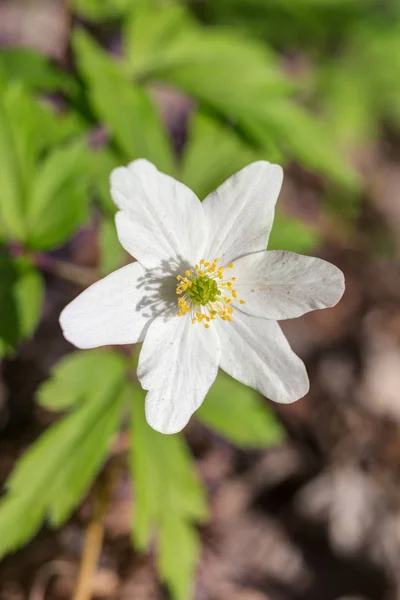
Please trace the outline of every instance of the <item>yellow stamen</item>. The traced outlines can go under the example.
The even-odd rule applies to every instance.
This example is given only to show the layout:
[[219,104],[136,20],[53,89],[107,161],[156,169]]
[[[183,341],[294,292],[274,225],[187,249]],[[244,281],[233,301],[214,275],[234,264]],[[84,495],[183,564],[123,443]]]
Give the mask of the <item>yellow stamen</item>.
[[[184,274],[176,277],[178,282],[176,288],[178,309],[177,314],[180,318],[190,313],[192,323],[203,323],[204,327],[208,329],[211,322],[218,317],[222,320],[230,322],[234,311],[231,298],[238,299],[237,291],[233,287],[236,277],[225,279],[225,268],[232,268],[234,263],[230,263],[228,267],[218,266],[219,258],[215,258],[212,262],[201,259],[194,269],[187,269]],[[222,295],[223,291],[233,297]],[[245,304],[244,300],[239,300],[239,304]]]

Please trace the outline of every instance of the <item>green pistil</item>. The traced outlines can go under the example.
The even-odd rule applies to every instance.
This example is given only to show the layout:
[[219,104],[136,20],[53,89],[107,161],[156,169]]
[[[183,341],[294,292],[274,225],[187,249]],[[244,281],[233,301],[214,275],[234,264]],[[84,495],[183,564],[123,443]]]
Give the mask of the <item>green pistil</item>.
[[198,305],[206,305],[210,302],[216,301],[221,292],[218,288],[216,281],[206,276],[202,276],[191,280],[192,285],[186,289],[186,293],[190,298],[193,304]]

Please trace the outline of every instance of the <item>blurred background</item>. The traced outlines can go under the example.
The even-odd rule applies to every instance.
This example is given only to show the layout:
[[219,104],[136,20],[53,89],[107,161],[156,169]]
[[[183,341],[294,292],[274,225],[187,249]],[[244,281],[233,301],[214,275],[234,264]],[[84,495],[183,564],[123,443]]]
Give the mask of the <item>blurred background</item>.
[[[72,597],[95,494],[115,457],[122,468],[112,484],[103,521],[105,535],[97,571],[90,578],[90,593],[96,598],[129,600],[397,600],[400,593],[400,0],[49,0],[1,0],[0,5],[0,484],[6,483],[0,509],[0,600],[60,600]],[[99,372],[118,379],[126,367],[117,351],[70,354],[73,348],[63,339],[57,322],[61,309],[85,287],[130,260],[116,240],[107,178],[113,167],[144,156],[204,196],[235,171],[254,160],[263,159],[284,165],[285,177],[270,246],[320,256],[338,265],[346,274],[347,290],[339,306],[282,323],[291,344],[308,366],[311,393],[292,406],[276,406],[221,374],[202,408],[180,437],[164,438],[149,432],[140,413],[143,397],[134,381],[119,415],[112,393],[95,413]],[[82,424],[89,413],[94,422],[92,438]],[[94,431],[103,414],[110,428]],[[133,405],[132,436],[126,414]]]

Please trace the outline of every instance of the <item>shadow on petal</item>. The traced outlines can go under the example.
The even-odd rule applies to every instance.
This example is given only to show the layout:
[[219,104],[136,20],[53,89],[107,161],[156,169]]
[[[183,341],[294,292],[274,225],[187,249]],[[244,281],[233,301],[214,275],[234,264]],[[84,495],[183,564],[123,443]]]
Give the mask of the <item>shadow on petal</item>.
[[138,283],[137,287],[143,291],[143,294],[135,309],[150,320],[160,315],[166,320],[177,315],[178,309],[176,288],[177,286],[177,276],[183,273],[192,266],[180,257],[176,259],[163,260],[157,267],[145,271],[144,275],[138,279]]

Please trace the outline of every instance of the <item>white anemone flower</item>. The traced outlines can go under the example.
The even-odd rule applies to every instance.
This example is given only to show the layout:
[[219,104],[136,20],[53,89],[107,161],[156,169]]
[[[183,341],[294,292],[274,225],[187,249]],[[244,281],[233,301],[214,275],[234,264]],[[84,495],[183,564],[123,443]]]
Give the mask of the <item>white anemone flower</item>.
[[138,261],[121,268],[88,288],[63,310],[60,320],[65,338],[79,348],[86,349],[106,345],[142,343],[137,375],[146,392],[146,419],[154,429],[167,434],[179,432],[202,403],[220,368],[237,380],[279,403],[290,403],[305,395],[310,387],[304,363],[292,350],[277,321],[297,317],[309,311],[334,306],[344,292],[344,276],[338,268],[323,260],[285,251],[266,251],[273,220],[275,205],[284,176],[280,166],[261,161],[250,164],[232,176],[201,202],[190,188],[157,170],[148,160],[140,159],[111,173],[111,194],[119,210],[116,216],[117,233],[122,246]]

